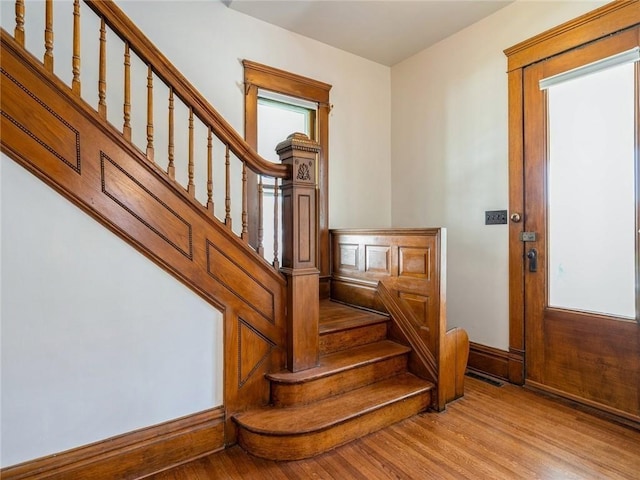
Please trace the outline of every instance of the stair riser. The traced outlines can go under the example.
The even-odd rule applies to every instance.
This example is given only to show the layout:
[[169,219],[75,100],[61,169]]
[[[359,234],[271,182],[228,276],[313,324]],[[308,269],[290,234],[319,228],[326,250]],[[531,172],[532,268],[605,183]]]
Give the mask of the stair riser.
[[238,443],[246,450],[256,456],[273,460],[297,460],[314,456],[378,430],[416,414],[426,409],[430,403],[431,396],[430,392],[426,391],[390,404],[321,431],[289,436],[275,436],[264,434],[258,434],[239,427],[238,434]]
[[342,331],[337,331],[329,333],[321,334],[320,339],[320,355],[344,350],[350,348],[376,342],[387,338],[387,323],[383,322],[377,324],[360,327]]
[[273,405],[280,407],[309,403],[359,388],[407,370],[407,354],[396,356],[355,368],[336,373],[330,376],[313,380],[307,382],[291,384],[272,381],[271,386],[271,400]]

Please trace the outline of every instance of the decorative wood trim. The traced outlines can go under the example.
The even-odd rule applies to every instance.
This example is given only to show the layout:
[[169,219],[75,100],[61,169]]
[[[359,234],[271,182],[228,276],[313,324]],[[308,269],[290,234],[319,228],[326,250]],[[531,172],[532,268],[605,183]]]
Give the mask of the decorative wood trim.
[[182,464],[224,449],[224,431],[225,411],[223,407],[218,407],[131,432],[67,451],[4,468],[0,472],[0,476],[5,480],[80,480],[90,478],[121,478],[138,479]]
[[[520,234],[523,230],[525,224],[524,199],[524,137],[522,128],[523,110],[523,76],[522,69],[512,71],[508,74],[509,94],[509,130],[510,134],[509,149],[509,202],[510,214],[517,214],[520,218],[519,222],[509,221],[509,315],[510,320],[509,337],[509,348],[524,352],[525,347],[524,328],[524,261],[525,243],[520,241]],[[509,380],[517,384],[522,384],[524,380],[524,368],[514,368]]]
[[510,72],[590,42],[640,23],[640,0],[616,0],[593,11],[558,26],[508,48],[504,52],[508,59],[508,71]]
[[[329,91],[333,87],[329,84],[262,64],[245,59],[242,61],[245,71],[245,87],[255,86],[279,93],[291,95],[311,101],[325,103],[329,103]],[[295,93],[289,93],[295,90]]]
[[[271,323],[275,323],[275,301],[273,293],[268,288],[241,265],[240,265],[222,249],[207,239],[206,244],[207,273],[241,300]],[[240,283],[227,281],[239,275],[245,277],[245,281]]]
[[469,348],[468,369],[474,371],[509,381],[509,352],[473,342],[469,342]]
[[[4,68],[0,68],[0,72],[14,85],[8,84],[5,85],[5,94],[17,97],[20,95],[10,91],[14,87],[18,88],[50,115],[48,119],[46,114],[36,115],[26,118],[17,119],[9,113],[12,109],[5,107],[0,113],[25,134],[35,141],[61,161],[67,165],[80,175],[81,171],[80,136],[78,130],[38,97],[35,93],[31,91],[16,79],[8,72]],[[62,124],[69,132],[69,138],[65,138],[65,130],[61,129],[57,132],[62,137],[44,139],[38,135],[43,135],[46,131],[42,127],[42,123],[48,123],[53,121]],[[67,158],[64,154],[58,152],[56,148],[60,145],[75,145],[74,159]],[[20,110],[24,110],[24,103],[17,106]],[[16,117],[20,116],[21,111],[16,113]],[[51,143],[57,143],[57,145],[51,145]]]
[[[192,226],[178,213],[169,206],[105,153],[101,151],[100,156],[101,186],[102,192],[144,225],[187,258],[193,261],[193,237]],[[180,227],[173,232],[162,232],[164,226],[173,224],[169,221],[163,221],[164,215],[170,215],[171,221],[175,219]],[[143,213],[135,211],[133,204],[146,204],[149,211]],[[182,246],[178,244],[180,237],[187,243]],[[145,197],[152,199],[155,202],[145,201]],[[171,233],[175,235],[175,241],[170,238]],[[129,195],[136,199],[140,201],[132,201]],[[146,218],[142,217],[146,213]]]

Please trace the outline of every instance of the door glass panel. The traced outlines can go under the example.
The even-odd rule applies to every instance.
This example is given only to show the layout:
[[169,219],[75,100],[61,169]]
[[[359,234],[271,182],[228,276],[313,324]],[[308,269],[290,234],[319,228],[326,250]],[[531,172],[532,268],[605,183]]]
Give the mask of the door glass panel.
[[636,318],[635,281],[635,240],[636,236],[634,130],[634,64],[628,63],[549,87],[548,92],[549,137],[548,190],[548,243],[549,306],[559,308],[598,313],[628,318]]

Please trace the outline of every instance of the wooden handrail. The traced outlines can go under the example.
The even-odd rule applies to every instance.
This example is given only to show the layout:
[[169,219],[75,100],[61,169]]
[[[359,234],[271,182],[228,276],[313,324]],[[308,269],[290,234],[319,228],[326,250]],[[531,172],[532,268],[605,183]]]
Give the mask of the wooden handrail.
[[104,19],[107,24],[147,65],[151,65],[156,75],[171,88],[175,95],[179,97],[204,123],[211,127],[219,139],[229,146],[230,150],[239,158],[246,162],[248,168],[258,174],[279,178],[291,178],[291,168],[285,165],[272,163],[257,154],[244,140],[237,132],[211,105],[204,97],[130,20],[114,2],[102,0],[85,0],[86,4],[99,16]]

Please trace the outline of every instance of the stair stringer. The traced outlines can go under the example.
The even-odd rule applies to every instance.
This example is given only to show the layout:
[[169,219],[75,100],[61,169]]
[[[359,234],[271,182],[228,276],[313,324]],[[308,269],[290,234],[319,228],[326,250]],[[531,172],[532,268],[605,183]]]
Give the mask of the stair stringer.
[[[269,384],[264,377],[265,373],[284,368],[284,346],[285,279],[221,222],[215,218],[155,164],[147,160],[142,153],[68,87],[45,69],[37,59],[20,47],[8,33],[1,29],[1,148],[3,152],[187,286],[224,314],[224,401],[227,417],[251,407],[266,404],[269,399]],[[242,348],[243,342],[261,346],[259,356],[251,355],[252,349]],[[227,443],[235,441],[235,428],[228,420]]]

